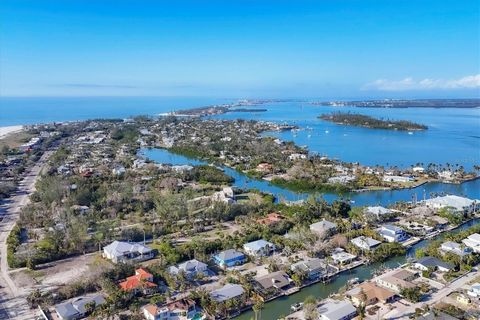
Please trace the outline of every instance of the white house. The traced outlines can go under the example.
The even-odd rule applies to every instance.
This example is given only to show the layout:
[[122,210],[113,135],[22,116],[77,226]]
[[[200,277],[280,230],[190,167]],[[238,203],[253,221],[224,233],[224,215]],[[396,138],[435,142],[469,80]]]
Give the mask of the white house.
[[442,243],[439,249],[445,253],[452,253],[459,256],[463,257],[471,253],[472,251],[471,249],[460,244],[455,242],[449,241]]
[[389,225],[384,225],[380,228],[378,230],[379,235],[383,237],[387,242],[400,242],[405,241],[409,237],[407,233],[402,229],[396,226],[387,224]]
[[383,177],[383,181],[385,182],[389,182],[404,183],[410,182],[414,181],[414,178],[410,176],[403,176],[387,175]]
[[357,314],[357,309],[349,301],[345,300],[338,301],[336,300],[328,300],[318,306],[317,311],[319,315],[319,319],[324,320],[349,320],[354,318]]
[[333,252],[331,256],[334,262],[338,264],[342,264],[349,263],[357,258],[357,256],[349,253],[344,250],[345,249],[340,248],[336,248]]
[[479,298],[480,296],[480,283],[473,283],[470,288],[467,292],[468,295],[474,297]]
[[351,240],[352,244],[353,244],[361,249],[366,250],[371,250],[381,244],[381,241],[376,240],[372,238],[363,236],[360,236]]
[[219,303],[234,299],[241,299],[244,295],[245,292],[242,286],[237,284],[231,284],[229,283],[222,287],[209,293],[211,294],[210,295],[211,299]]
[[195,259],[194,259],[187,261],[176,266],[171,266],[168,270],[170,274],[174,275],[178,275],[179,273],[183,273],[187,278],[191,278],[197,276],[195,275],[206,274],[208,271],[208,267],[206,264]]
[[474,252],[479,253],[480,253],[480,234],[475,233],[473,234],[472,234],[465,239],[462,240],[463,244],[472,249]]
[[452,208],[458,212],[468,212],[472,211],[477,203],[477,201],[467,198],[454,195],[448,195],[446,196],[438,197],[430,199],[424,201],[424,204],[428,207],[434,209],[439,209],[447,207]]
[[453,270],[454,270],[454,266],[439,259],[434,257],[424,257],[420,259],[414,264],[414,268],[424,271],[426,271],[430,269],[435,270],[437,270],[441,272],[447,272]]
[[196,306],[194,301],[190,299],[184,299],[175,301],[162,306],[158,306],[154,304],[150,304],[146,305],[142,308],[145,319],[150,320],[189,320],[194,319],[197,314]]
[[103,248],[103,257],[108,259],[115,263],[121,262],[136,261],[142,261],[150,259],[154,257],[154,251],[150,248],[144,245],[136,243],[132,243],[117,241],[115,241],[108,245]]
[[364,209],[364,213],[368,216],[374,217],[374,218],[378,220],[382,220],[387,216],[393,213],[392,212],[390,209],[385,208],[381,206],[369,206]]
[[275,245],[274,244],[269,242],[262,239],[255,241],[244,244],[243,247],[245,253],[251,256],[258,257],[267,256],[273,253],[275,249]]

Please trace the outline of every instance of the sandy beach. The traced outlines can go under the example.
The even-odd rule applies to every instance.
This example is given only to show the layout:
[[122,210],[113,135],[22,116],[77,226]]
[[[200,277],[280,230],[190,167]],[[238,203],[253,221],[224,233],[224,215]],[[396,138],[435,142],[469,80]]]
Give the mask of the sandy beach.
[[12,133],[14,133],[19,132],[23,130],[23,126],[21,125],[17,125],[15,126],[10,126],[0,127],[0,139],[1,139]]

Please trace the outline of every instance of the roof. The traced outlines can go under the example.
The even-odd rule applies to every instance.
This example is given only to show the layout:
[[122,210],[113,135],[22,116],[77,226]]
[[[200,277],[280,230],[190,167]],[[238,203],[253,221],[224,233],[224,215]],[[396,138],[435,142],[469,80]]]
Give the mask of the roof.
[[389,272],[379,277],[380,279],[384,281],[395,285],[402,288],[414,288],[415,286],[413,283],[407,280],[408,279],[413,276],[415,274],[411,272],[403,269],[398,269]]
[[454,269],[454,266],[452,264],[448,263],[445,262],[435,257],[423,257],[417,261],[417,263],[422,265],[428,268],[428,267],[432,267],[434,268],[438,266],[449,270]]
[[373,247],[378,245],[381,244],[381,241],[368,237],[363,236],[359,236],[359,237],[352,239],[351,242],[355,245],[360,247],[363,246]]
[[362,290],[367,295],[367,300],[372,300],[374,297],[380,301],[386,301],[396,295],[393,291],[378,286],[372,282],[366,282],[353,289],[348,292],[350,296],[359,298]]
[[153,275],[141,268],[136,270],[136,274],[127,278],[127,279],[119,283],[120,286],[123,291],[128,291],[133,290],[138,288],[147,287],[153,288],[158,286],[154,283],[148,280],[153,278]]
[[370,206],[365,208],[365,212],[373,214],[378,216],[387,214],[391,213],[391,210],[381,206]]
[[216,255],[220,260],[224,261],[231,260],[245,256],[243,253],[238,251],[234,249],[229,249],[219,253]]
[[152,249],[142,244],[136,243],[131,243],[119,241],[115,241],[110,244],[104,247],[104,251],[108,252],[110,255],[118,257],[125,255],[127,253],[135,252],[137,253],[144,254],[148,253],[152,251]]
[[229,300],[240,296],[244,294],[244,290],[242,286],[237,284],[226,284],[226,285],[219,289],[215,290],[211,292],[210,293],[211,298],[217,302],[221,302]]
[[317,308],[318,312],[325,318],[331,320],[338,320],[343,319],[352,314],[356,314],[356,308],[349,302],[345,300],[339,301],[331,300],[321,305]]
[[182,299],[167,304],[162,306],[159,306],[154,304],[150,304],[143,306],[143,309],[153,316],[156,316],[163,312],[167,310],[172,311],[178,310],[181,311],[186,311],[190,308],[195,305],[194,301],[190,299]]
[[263,276],[257,277],[255,279],[264,289],[268,289],[273,287],[278,288],[282,288],[290,284],[290,280],[287,274],[283,271],[278,271]]
[[310,225],[310,229],[312,230],[319,231],[327,231],[331,229],[335,229],[337,226],[337,224],[324,219],[321,221],[317,222]]
[[381,226],[381,232],[386,231],[390,233],[390,232],[392,233],[403,232],[403,229],[394,225],[388,224]]
[[261,224],[268,225],[278,222],[284,219],[284,217],[277,213],[269,213],[266,217],[258,219],[257,218],[257,223]]
[[459,211],[465,209],[463,208],[468,207],[473,204],[475,200],[471,200],[471,199],[454,195],[448,195],[446,196],[433,198],[431,199],[425,200],[425,202],[427,206],[429,205],[437,207],[452,207]]
[[302,261],[292,264],[291,269],[294,270],[299,270],[305,272],[314,271],[320,269],[326,269],[327,266],[325,264],[322,260],[318,258],[316,258],[306,261]]
[[94,295],[84,296],[73,299],[68,302],[60,304],[55,307],[56,312],[64,319],[75,319],[80,316],[86,313],[86,309],[85,306],[91,302],[95,302],[96,307],[97,306],[106,302],[103,296],[99,294]]
[[244,249],[248,249],[253,251],[257,251],[262,249],[268,246],[273,247],[275,246],[271,243],[263,239],[261,239],[259,240],[247,243],[243,245]]

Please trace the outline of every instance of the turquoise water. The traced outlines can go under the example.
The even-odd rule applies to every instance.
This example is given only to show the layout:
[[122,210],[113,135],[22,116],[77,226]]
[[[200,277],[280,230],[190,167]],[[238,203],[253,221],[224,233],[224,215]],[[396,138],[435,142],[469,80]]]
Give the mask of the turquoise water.
[[[417,199],[422,199],[425,195],[428,199],[433,194],[443,193],[460,195],[476,199],[480,199],[480,179],[476,179],[459,185],[439,183],[429,183],[413,189],[408,189],[385,191],[371,191],[359,193],[349,193],[342,195],[329,193],[317,194],[317,196],[321,196],[329,202],[339,198],[349,199],[354,201],[354,205],[360,206],[367,205],[381,205],[385,206],[398,201],[411,201],[414,194],[417,194]],[[272,185],[267,181],[259,179],[253,179],[231,168],[223,167],[225,173],[235,178],[234,185],[240,188],[256,189],[273,194],[278,198],[293,201],[307,198],[311,194],[305,193],[297,193]],[[166,163],[174,165],[181,165],[188,164],[193,165],[206,164],[206,162],[172,153],[164,149],[143,149],[139,152],[146,157],[159,163]]]
[[[470,169],[474,164],[480,164],[480,109],[469,109],[447,108],[443,109],[429,108],[367,108],[315,106],[300,102],[288,102],[262,105],[257,108],[266,108],[268,112],[247,113],[241,112],[219,115],[214,118],[231,119],[239,118],[283,122],[298,125],[303,128],[312,128],[295,133],[288,131],[269,134],[287,141],[293,141],[299,145],[307,145],[310,151],[349,162],[358,162],[368,165],[394,165],[405,168],[422,162],[425,167],[428,163],[447,164],[458,164]],[[340,111],[360,113],[379,118],[414,121],[428,126],[429,130],[411,133],[400,131],[371,129],[358,127],[337,125],[317,118],[320,114],[333,112]]]

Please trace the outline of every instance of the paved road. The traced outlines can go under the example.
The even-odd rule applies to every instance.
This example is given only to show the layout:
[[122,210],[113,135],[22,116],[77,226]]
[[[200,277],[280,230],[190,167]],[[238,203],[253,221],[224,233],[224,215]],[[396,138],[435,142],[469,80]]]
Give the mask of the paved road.
[[432,295],[428,301],[408,305],[410,306],[399,307],[384,315],[385,319],[409,319],[408,316],[415,313],[415,309],[422,308],[426,305],[432,306],[436,304],[453,292],[461,288],[469,282],[474,279],[480,275],[480,271],[472,271],[459,278],[447,285],[443,288],[432,294]]
[[10,276],[7,260],[7,251],[6,240],[10,232],[14,226],[19,216],[20,209],[28,202],[29,196],[34,190],[36,180],[47,159],[53,152],[48,150],[41,158],[26,174],[15,195],[0,204],[0,216],[2,219],[0,222],[0,319],[35,319],[35,313],[29,309],[25,299],[25,293],[19,288],[15,284]]

